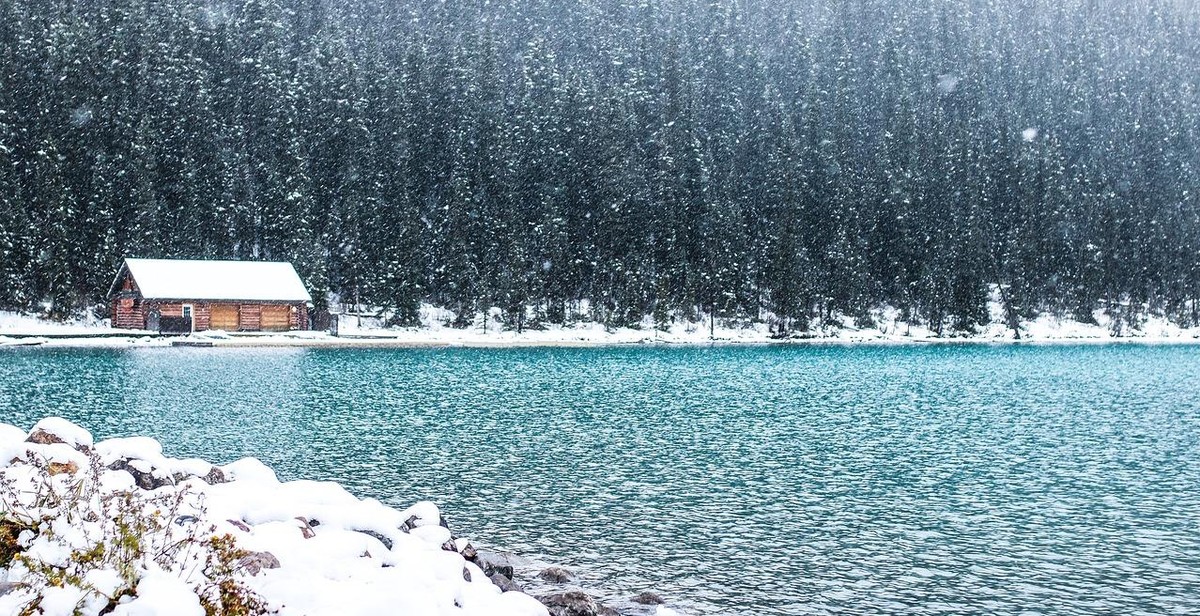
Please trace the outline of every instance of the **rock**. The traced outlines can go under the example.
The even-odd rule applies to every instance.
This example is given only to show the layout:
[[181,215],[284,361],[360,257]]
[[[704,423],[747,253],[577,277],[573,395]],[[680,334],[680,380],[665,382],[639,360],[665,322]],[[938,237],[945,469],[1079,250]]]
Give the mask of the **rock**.
[[295,518],[299,523],[299,528],[303,537],[307,540],[316,536],[315,532],[311,527],[307,519],[302,516],[296,516]]
[[472,580],[471,573],[467,567],[463,567],[462,573],[464,581],[471,582]]
[[546,581],[557,583],[563,583],[571,581],[573,577],[572,573],[565,569],[557,567],[550,567],[543,570],[539,573],[539,578]]
[[79,469],[78,465],[72,461],[66,462],[50,462],[47,467],[47,470],[50,476],[53,476],[61,474],[75,474]]
[[592,597],[581,591],[570,591],[538,597],[539,601],[545,606],[551,616],[618,616],[616,611],[600,604]]
[[204,476],[200,478],[210,485],[215,485],[229,482],[228,481],[223,470],[220,468],[214,465],[210,471]]
[[251,530],[247,524],[242,521],[238,520],[229,519],[228,522],[240,530],[244,532],[250,532]]
[[269,552],[250,552],[237,561],[237,568],[244,570],[252,576],[256,575],[264,569],[272,569],[279,568],[280,564],[277,558]]
[[503,592],[508,592],[513,591],[518,592],[522,592],[522,588],[510,578],[500,573],[493,573],[489,578],[495,586],[496,586]]
[[505,556],[501,554],[487,551],[478,550],[473,558],[466,559],[478,565],[485,575],[490,577],[498,573],[512,580],[515,574],[512,562]]
[[126,471],[131,475],[139,488],[149,491],[168,485],[174,485],[173,479],[165,477],[157,477],[151,472],[144,471],[131,464],[132,460],[122,459],[118,459],[109,465],[108,468],[115,471]]
[[67,420],[57,417],[49,417],[38,422],[29,433],[26,442],[46,445],[63,443],[70,446],[83,453],[91,453],[94,442],[91,434],[81,427]]
[[416,528],[428,526],[441,526],[442,518],[440,511],[435,504],[430,501],[419,501],[401,513],[405,520],[401,526],[401,530],[410,531]]
[[472,546],[469,542],[462,550],[460,553],[466,560],[470,561],[474,561],[477,556],[477,552],[473,545]]
[[26,586],[26,584],[18,582],[0,582],[0,598],[12,591],[22,587]]
[[660,605],[666,603],[661,596],[653,592],[646,591],[639,594],[632,598],[633,602],[645,605]]
[[[410,534],[418,538],[432,546],[442,546],[451,540],[450,531],[438,525],[428,525],[416,527],[410,530]],[[457,551],[453,549],[449,551]]]
[[394,544],[392,540],[384,535],[375,531],[367,529],[354,529],[354,532],[358,532],[372,537],[381,542],[387,550],[391,550]]

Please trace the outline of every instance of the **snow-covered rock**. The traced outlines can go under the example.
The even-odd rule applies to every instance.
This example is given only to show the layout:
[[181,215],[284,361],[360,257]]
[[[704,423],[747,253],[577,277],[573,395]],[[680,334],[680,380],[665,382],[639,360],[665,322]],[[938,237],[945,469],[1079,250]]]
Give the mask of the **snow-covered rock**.
[[[94,442],[87,431],[61,418],[39,421],[31,432],[0,423],[0,523],[7,526],[2,536],[17,537],[16,554],[0,573],[8,591],[0,595],[0,616],[16,614],[35,604],[40,614],[110,614],[128,616],[199,616],[211,609],[221,612],[229,591],[253,613],[366,615],[545,616],[548,610],[535,599],[516,591],[504,592],[459,552],[469,547],[465,540],[453,539],[434,503],[422,501],[401,512],[372,499],[358,499],[334,482],[284,481],[258,460],[244,459],[220,468],[201,460],[178,460],[163,455],[161,445],[152,439],[136,437]],[[55,472],[56,464],[74,464],[71,472]],[[222,482],[209,481],[218,472]]]
[[84,429],[60,417],[49,417],[38,422],[29,433],[28,440],[35,443],[44,444],[62,443],[81,450],[90,449],[94,443],[91,434]]

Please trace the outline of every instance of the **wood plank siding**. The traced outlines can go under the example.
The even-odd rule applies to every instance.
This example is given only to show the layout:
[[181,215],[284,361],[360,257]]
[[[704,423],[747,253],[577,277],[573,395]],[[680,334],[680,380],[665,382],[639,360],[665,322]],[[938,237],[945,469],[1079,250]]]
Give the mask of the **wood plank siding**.
[[290,316],[291,308],[286,305],[265,305],[261,307],[261,320],[260,324],[263,331],[287,331],[290,327]]
[[259,304],[241,304],[239,307],[240,326],[242,331],[261,331],[261,314],[262,306]]
[[212,304],[210,311],[211,313],[210,328],[227,331],[239,331],[239,309],[237,304]]
[[[251,301],[194,299],[152,299],[143,297],[137,283],[126,268],[119,276],[111,292],[111,323],[114,328],[133,329],[166,329],[163,319],[171,320],[171,331],[178,331],[184,305],[192,306],[191,331],[215,329],[227,331],[284,331],[308,328],[307,303],[298,301]],[[184,321],[183,332],[189,329]]]

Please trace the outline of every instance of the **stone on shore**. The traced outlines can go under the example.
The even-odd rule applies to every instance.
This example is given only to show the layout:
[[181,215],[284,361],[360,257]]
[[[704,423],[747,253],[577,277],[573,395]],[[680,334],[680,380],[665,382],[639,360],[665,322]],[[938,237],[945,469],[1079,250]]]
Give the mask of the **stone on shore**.
[[265,569],[276,569],[281,566],[278,558],[269,552],[264,551],[262,552],[251,552],[240,558],[237,562],[237,566],[245,571],[252,576],[256,575]]
[[26,442],[45,445],[56,444],[65,444],[85,453],[90,451],[94,444],[92,435],[84,429],[60,417],[48,417],[38,422],[29,433]]
[[556,583],[565,583],[571,581],[574,576],[570,571],[559,567],[550,567],[543,570],[539,573],[539,578],[546,581]]
[[660,605],[665,603],[662,597],[656,593],[647,591],[640,593],[631,599],[633,602],[645,605]]
[[[280,481],[274,471],[256,459],[243,459],[219,468],[202,460],[169,458],[154,439],[113,439],[95,443],[87,431],[62,419],[49,419],[28,432],[0,423],[0,560],[0,614],[30,613],[129,616],[202,616],[206,613],[293,616],[304,614],[442,616],[549,616],[543,604],[513,587],[500,587],[469,555],[467,539],[453,539],[437,506],[427,500],[400,512],[374,499],[359,499],[334,482]],[[56,577],[66,567],[72,576]]]
[[581,591],[573,590],[538,597],[539,601],[547,608],[551,616],[619,616],[619,612],[599,603],[595,598]]
[[501,591],[506,592],[514,591],[517,592],[522,592],[523,589],[512,579],[498,572],[492,574],[489,578]]

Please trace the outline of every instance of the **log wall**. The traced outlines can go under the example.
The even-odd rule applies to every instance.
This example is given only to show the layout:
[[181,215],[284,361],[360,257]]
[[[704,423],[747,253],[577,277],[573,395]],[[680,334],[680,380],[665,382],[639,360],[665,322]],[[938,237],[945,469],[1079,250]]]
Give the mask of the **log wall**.
[[[147,314],[156,309],[162,318],[182,318],[184,303],[191,304],[193,308],[194,331],[205,331],[212,327],[212,302],[204,301],[189,302],[144,300],[140,297],[140,292],[131,277],[127,276],[112,300],[111,324],[113,328],[128,329],[145,329],[147,325]],[[280,306],[280,303],[266,302],[245,303],[231,302],[218,302],[222,306],[236,307],[238,314],[238,331],[262,331],[262,314],[264,306]],[[308,308],[302,303],[285,304],[288,308],[287,324],[290,330],[308,329]]]

